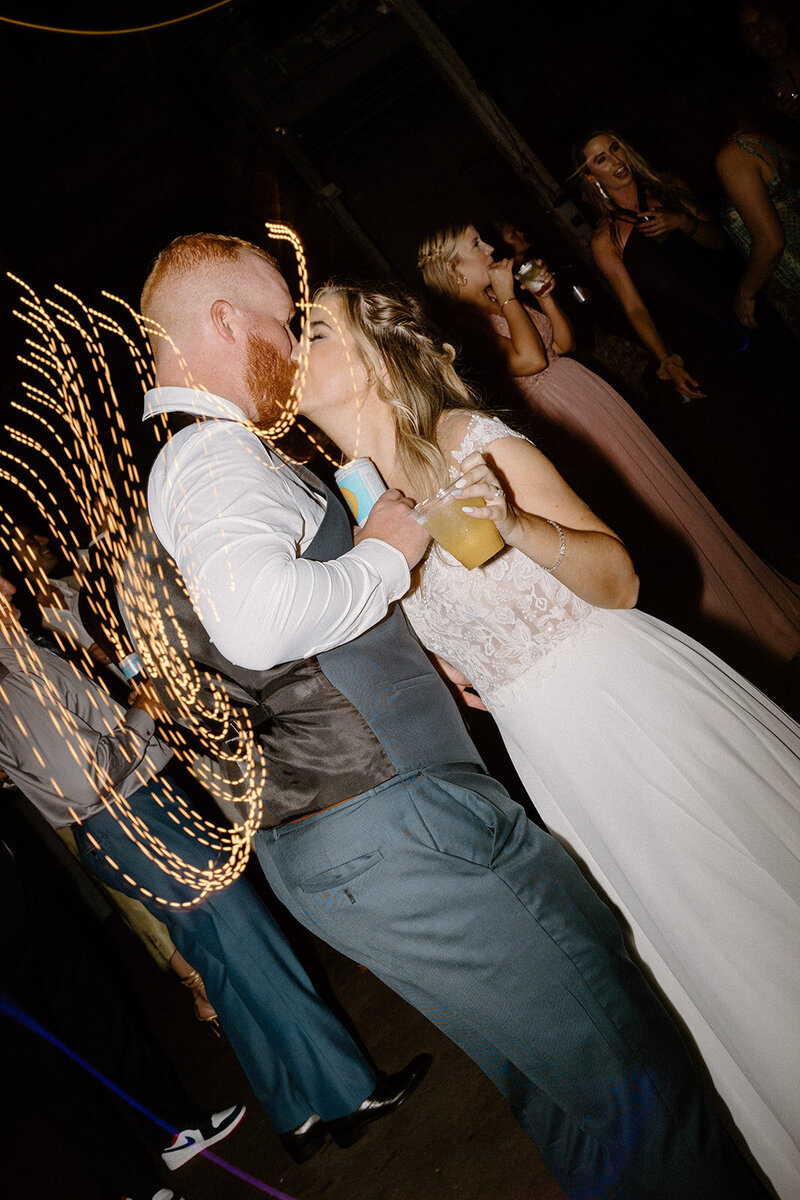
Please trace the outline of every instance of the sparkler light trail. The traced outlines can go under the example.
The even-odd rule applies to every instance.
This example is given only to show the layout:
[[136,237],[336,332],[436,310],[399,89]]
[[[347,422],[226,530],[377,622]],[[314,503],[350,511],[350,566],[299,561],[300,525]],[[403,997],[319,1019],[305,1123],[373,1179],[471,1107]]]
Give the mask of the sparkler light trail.
[[[141,566],[153,558],[154,535],[119,396],[122,388],[143,393],[155,384],[150,341],[165,337],[182,365],[186,386],[200,389],[165,330],[110,292],[101,293],[117,310],[114,315],[89,306],[73,293],[57,285],[56,296],[43,299],[22,279],[9,275],[22,291],[15,314],[28,329],[22,363],[24,400],[11,401],[16,422],[7,428],[9,447],[0,449],[0,478],[12,483],[32,502],[78,576],[82,565],[77,532],[50,481],[55,474],[87,531],[97,557],[118,598],[123,620],[89,587],[87,598],[120,661],[134,646],[164,706],[163,719],[168,739],[194,776],[217,800],[234,801],[241,816],[234,826],[218,824],[196,813],[172,787],[167,792],[170,817],[210,853],[206,870],[186,862],[155,837],[107,777],[91,781],[104,804],[139,850],[190,891],[190,899],[180,902],[156,896],[126,875],[126,882],[165,907],[189,907],[234,881],[246,866],[252,835],[261,826],[264,804],[269,804],[268,769],[246,709],[235,705],[220,681],[200,670],[192,660],[159,563],[151,571]],[[268,236],[291,244],[297,262],[302,351],[289,403],[265,429],[244,423],[268,444],[285,435],[294,424],[307,374],[310,295],[305,254],[297,233],[280,222],[267,222]],[[19,630],[14,643],[17,661],[31,678],[54,724],[77,762],[90,762],[89,750],[37,664],[36,650]],[[47,579],[25,548],[19,549],[9,529],[0,529],[0,544],[18,568],[44,586]],[[111,370],[110,345],[124,350],[125,371]],[[355,361],[348,351],[351,377],[356,392]],[[164,441],[167,429],[155,421],[157,435]],[[141,767],[143,785],[155,773]],[[341,334],[335,313],[328,314]]]
[[119,36],[153,31],[185,22],[220,8],[229,6],[234,0],[216,0],[216,2],[189,13],[150,24],[120,29],[78,29],[52,26],[4,16],[0,16],[0,22],[14,26],[42,32],[55,33],[67,35],[96,37],[109,36]]
[[[122,321],[87,306],[75,295],[57,286],[58,298],[41,299],[21,278],[11,276],[21,289],[21,303],[15,314],[29,329],[23,356],[25,402],[12,401],[12,410],[26,421],[27,431],[11,423],[7,429],[8,447],[0,448],[0,477],[18,487],[36,507],[75,572],[81,572],[80,547],[73,523],[47,480],[55,473],[120,588],[149,676],[164,686],[184,727],[171,716],[167,720],[179,754],[213,795],[236,799],[243,819],[232,827],[211,822],[187,807],[183,798],[170,790],[171,816],[200,844],[227,855],[226,865],[203,871],[181,860],[151,834],[107,778],[92,780],[105,805],[144,854],[193,892],[182,908],[231,883],[246,866],[252,833],[261,825],[267,774],[246,711],[234,709],[223,689],[203,678],[185,653],[185,640],[163,587],[142,572],[123,568],[136,560],[150,531],[141,483],[103,341],[109,336],[124,347],[142,392],[153,384],[151,356],[142,332],[153,333],[152,324],[134,320],[132,336],[123,324],[133,311],[121,302]],[[19,630],[14,641],[15,654],[76,761],[90,762],[89,750],[37,667],[36,650]],[[0,546],[23,573],[34,574],[34,564],[25,550],[19,551],[8,528],[0,533]],[[106,609],[97,612],[120,659],[129,633]],[[233,796],[220,784],[219,761],[233,764],[241,781]],[[206,750],[207,759],[188,747],[192,739]],[[108,450],[100,433],[97,412],[102,414]],[[160,904],[178,908],[178,902],[155,897]],[[78,356],[89,366],[82,373]],[[141,782],[148,779],[146,762]],[[229,745],[234,730],[239,736]]]

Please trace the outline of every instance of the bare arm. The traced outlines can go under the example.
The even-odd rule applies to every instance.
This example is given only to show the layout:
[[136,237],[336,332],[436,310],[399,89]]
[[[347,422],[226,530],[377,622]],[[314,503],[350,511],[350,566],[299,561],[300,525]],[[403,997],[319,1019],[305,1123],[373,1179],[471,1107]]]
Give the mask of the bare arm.
[[[566,483],[549,460],[526,439],[503,436],[487,446],[483,452],[469,455],[462,465],[470,495],[483,495],[487,507],[471,509],[472,516],[494,521],[505,542],[545,568],[552,568],[561,559],[554,572],[559,580],[574,593],[592,605],[608,608],[629,608],[635,605],[638,593],[638,579],[628,552],[615,533],[596,516]],[[562,528],[566,549],[561,558],[561,538],[552,521]]]
[[568,354],[575,346],[574,332],[571,323],[555,297],[554,293],[555,283],[555,276],[544,267],[548,280],[548,285],[545,290],[540,292],[534,296],[542,311],[550,321],[553,329],[553,351],[559,355]]
[[725,236],[723,230],[710,214],[701,209],[692,202],[687,202],[688,211],[672,212],[661,209],[646,210],[639,214],[641,221],[636,226],[645,237],[656,237],[674,231],[682,232],[694,241],[708,249],[721,250],[724,246]]
[[653,355],[669,376],[676,388],[687,395],[701,397],[705,395],[698,383],[679,363],[669,362],[670,353],[621,258],[606,226],[597,231],[592,240],[592,252],[597,267],[606,277],[622,306],[630,322],[643,344]]
[[510,338],[498,337],[498,344],[507,361],[509,372],[515,376],[524,376],[538,373],[547,366],[547,355],[540,334],[521,301],[514,295],[513,260],[508,259],[492,265],[490,271],[492,286],[501,314],[507,319]]
[[732,203],[739,213],[751,237],[751,249],[734,301],[734,307],[743,325],[755,328],[754,311],[755,297],[772,275],[783,253],[785,242],[785,233],[764,181],[759,159],[734,144],[728,144],[717,154],[716,169],[721,182]]
[[714,250],[722,250],[725,245],[725,235],[722,228],[711,212],[700,205],[685,182],[677,177],[673,177],[673,182],[680,195],[684,208],[676,213],[659,207],[639,213],[640,219],[636,227],[644,236],[655,237],[675,230],[684,234],[703,247]]

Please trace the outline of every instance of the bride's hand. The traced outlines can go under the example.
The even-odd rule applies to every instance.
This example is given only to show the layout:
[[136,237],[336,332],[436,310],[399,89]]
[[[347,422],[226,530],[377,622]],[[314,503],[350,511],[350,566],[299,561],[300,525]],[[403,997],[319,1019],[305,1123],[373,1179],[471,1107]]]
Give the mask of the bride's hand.
[[507,496],[502,483],[480,452],[473,452],[462,461],[462,477],[459,483],[459,490],[463,491],[465,498],[480,497],[485,500],[485,506],[464,506],[464,511],[475,518],[492,520],[504,541],[508,541],[518,523],[518,516],[511,501]]
[[488,712],[488,709],[465,675],[450,663],[434,653],[432,658],[439,671],[453,686],[458,698],[468,707]]

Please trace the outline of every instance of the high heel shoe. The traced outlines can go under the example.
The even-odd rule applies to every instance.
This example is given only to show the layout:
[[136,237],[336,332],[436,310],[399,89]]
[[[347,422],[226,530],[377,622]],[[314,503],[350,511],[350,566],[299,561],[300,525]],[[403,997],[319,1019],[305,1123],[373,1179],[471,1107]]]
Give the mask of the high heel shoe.
[[203,1023],[210,1023],[216,1035],[220,1037],[220,1028],[217,1014],[207,997],[202,977],[197,970],[193,969],[190,973],[179,981],[192,992],[196,1019]]

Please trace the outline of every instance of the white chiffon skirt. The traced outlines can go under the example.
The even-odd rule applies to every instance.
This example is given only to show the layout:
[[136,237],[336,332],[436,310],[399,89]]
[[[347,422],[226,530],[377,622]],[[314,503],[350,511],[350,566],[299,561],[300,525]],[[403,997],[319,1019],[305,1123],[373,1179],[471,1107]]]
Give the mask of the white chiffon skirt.
[[783,1200],[800,1198],[800,727],[704,647],[644,613],[597,610],[576,640],[559,646],[539,670],[492,694],[489,703],[515,765],[548,827],[585,867],[627,924],[634,947],[693,1038],[740,1133]]

